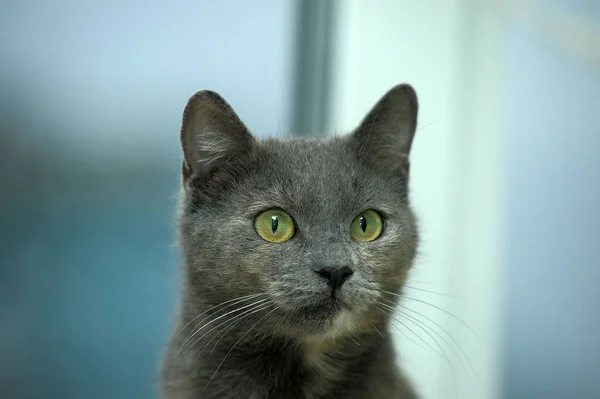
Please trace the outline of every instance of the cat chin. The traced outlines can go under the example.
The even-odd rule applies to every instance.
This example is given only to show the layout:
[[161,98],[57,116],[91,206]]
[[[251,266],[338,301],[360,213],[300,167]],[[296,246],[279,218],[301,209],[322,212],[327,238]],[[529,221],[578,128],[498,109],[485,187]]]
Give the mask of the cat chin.
[[361,325],[360,321],[361,319],[360,315],[348,307],[340,304],[335,304],[314,308],[315,307],[307,308],[293,315],[288,315],[287,318],[293,320],[287,327],[290,338],[294,338],[302,341],[307,340],[327,340],[339,338],[343,336],[354,334]]
[[350,334],[355,331],[358,327],[357,318],[355,314],[346,308],[343,308],[332,318],[330,327],[324,331],[323,337],[327,339],[332,338],[338,338]]
[[334,315],[324,320],[320,323],[311,325],[312,328],[301,329],[304,331],[298,331],[296,337],[299,341],[311,344],[322,342],[330,342],[334,340],[354,335],[360,327],[357,316],[347,309],[342,309]]

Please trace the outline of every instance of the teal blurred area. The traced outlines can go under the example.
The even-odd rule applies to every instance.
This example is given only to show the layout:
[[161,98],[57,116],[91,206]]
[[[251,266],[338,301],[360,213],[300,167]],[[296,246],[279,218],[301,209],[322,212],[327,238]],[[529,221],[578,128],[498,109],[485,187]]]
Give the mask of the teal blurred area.
[[[145,171],[131,171],[115,180],[113,176],[97,173],[78,182],[72,176],[50,175],[51,187],[29,194],[10,207],[2,207],[2,287],[1,374],[3,397],[11,398],[154,397],[154,377],[159,350],[169,329],[169,321],[175,297],[177,257],[169,246],[173,239],[169,210],[173,208],[173,175],[156,168]],[[110,185],[103,179],[114,179]]]
[[221,92],[259,135],[288,129],[295,5],[293,1],[265,0],[258,5],[235,1],[208,2],[180,1],[176,3],[131,1],[74,2],[54,1],[1,2],[0,21],[0,221],[0,397],[9,399],[157,398],[156,379],[160,355],[171,326],[179,280],[179,262],[174,217],[180,185],[179,125],[184,104],[193,91],[206,88]]

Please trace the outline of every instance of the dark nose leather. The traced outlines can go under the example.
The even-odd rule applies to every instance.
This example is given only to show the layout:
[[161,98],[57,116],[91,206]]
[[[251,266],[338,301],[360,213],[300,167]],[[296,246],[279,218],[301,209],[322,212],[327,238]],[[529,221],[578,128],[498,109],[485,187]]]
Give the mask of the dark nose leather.
[[353,274],[353,270],[347,266],[337,268],[329,267],[325,267],[316,271],[316,273],[327,281],[330,287],[334,290],[339,289],[349,277]]

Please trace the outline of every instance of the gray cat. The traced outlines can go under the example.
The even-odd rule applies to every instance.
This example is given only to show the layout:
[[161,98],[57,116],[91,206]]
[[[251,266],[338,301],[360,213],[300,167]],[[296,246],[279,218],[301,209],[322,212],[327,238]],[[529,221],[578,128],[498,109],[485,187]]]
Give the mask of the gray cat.
[[256,140],[226,101],[213,91],[201,91],[192,96],[184,110],[181,134],[183,153],[183,189],[179,227],[185,266],[177,326],[164,355],[161,374],[164,399],[232,398],[255,399],[278,398],[411,399],[418,397],[397,366],[389,325],[390,316],[419,246],[417,222],[408,202],[409,154],[417,122],[418,99],[411,85],[396,86],[384,95],[351,135],[323,140]]

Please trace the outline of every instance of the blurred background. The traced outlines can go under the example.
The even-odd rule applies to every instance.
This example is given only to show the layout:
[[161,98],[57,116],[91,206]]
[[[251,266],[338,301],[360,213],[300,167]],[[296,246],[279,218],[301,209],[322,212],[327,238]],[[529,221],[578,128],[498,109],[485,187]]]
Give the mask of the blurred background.
[[[0,397],[9,399],[156,398],[157,363],[170,330],[179,281],[179,259],[173,220],[180,182],[179,128],[182,109],[191,94],[205,87],[222,93],[257,136],[326,135],[350,131],[380,96],[397,83],[410,82],[420,95],[421,114],[412,155],[412,198],[423,228],[423,246],[410,283],[415,288],[405,302],[435,333],[427,335],[415,327],[416,338],[399,330],[397,340],[403,363],[424,398],[600,399],[600,211],[600,125],[600,3],[596,0],[394,0],[128,1],[0,0],[0,341]],[[447,350],[446,360],[427,347],[436,341]],[[477,337],[450,313],[476,331]]]

